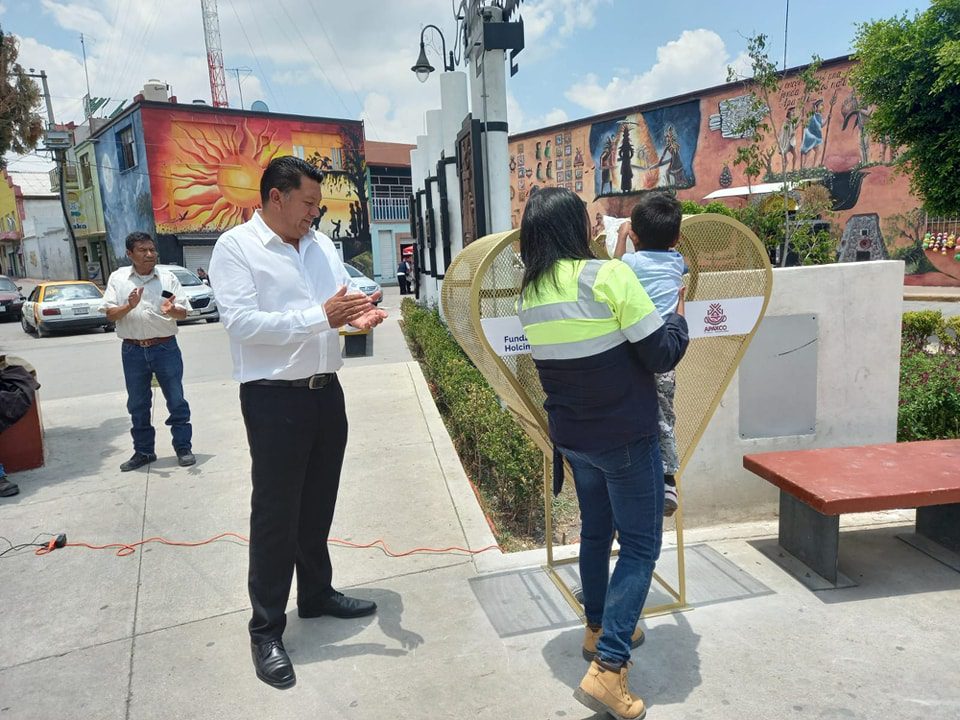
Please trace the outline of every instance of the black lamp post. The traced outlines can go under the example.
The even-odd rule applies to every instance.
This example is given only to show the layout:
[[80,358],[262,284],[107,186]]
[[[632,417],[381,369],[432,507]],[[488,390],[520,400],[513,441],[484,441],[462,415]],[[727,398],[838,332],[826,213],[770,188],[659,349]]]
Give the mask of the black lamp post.
[[447,59],[447,52],[445,44],[445,39],[442,32],[436,25],[428,24],[421,30],[420,47],[420,51],[416,64],[410,68],[416,75],[420,82],[426,82],[429,76],[435,69],[428,61],[425,50],[424,37],[426,30],[432,28],[440,35],[442,46],[442,58],[444,61],[444,72],[452,72],[455,68],[453,52],[449,52],[449,62]]

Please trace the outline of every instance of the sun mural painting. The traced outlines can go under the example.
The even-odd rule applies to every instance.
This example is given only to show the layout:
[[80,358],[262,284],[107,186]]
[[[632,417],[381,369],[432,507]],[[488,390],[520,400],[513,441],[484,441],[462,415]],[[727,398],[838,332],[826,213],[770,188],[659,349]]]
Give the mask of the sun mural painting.
[[274,157],[295,154],[322,167],[326,175],[317,229],[337,239],[363,239],[369,231],[366,219],[362,127],[336,123],[322,123],[253,117],[241,118],[229,123],[225,119],[183,112],[172,112],[149,128],[145,127],[157,229],[159,233],[220,232],[247,221],[260,206],[259,183],[263,170]]

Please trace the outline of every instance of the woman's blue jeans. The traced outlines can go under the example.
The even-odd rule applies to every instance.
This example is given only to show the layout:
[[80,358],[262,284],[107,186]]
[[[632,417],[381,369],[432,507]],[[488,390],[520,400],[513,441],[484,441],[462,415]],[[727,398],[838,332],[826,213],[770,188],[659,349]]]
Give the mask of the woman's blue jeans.
[[182,356],[175,337],[164,342],[146,348],[128,343],[122,343],[122,362],[128,399],[127,407],[132,423],[131,433],[135,452],[152,455],[155,451],[155,431],[151,422],[152,393],[151,379],[155,375],[166,402],[169,416],[165,423],[170,427],[175,451],[192,451],[192,427],[190,423],[190,408],[185,398],[182,384],[183,370]]
[[[657,435],[650,435],[608,451],[584,452],[560,448],[572,467],[580,507],[582,524],[579,563],[585,612],[588,623],[603,626],[597,649],[597,658],[616,666],[630,659],[631,638],[644,606],[661,546],[664,495],[663,472]],[[621,550],[611,577],[609,570],[610,556],[615,530]]]

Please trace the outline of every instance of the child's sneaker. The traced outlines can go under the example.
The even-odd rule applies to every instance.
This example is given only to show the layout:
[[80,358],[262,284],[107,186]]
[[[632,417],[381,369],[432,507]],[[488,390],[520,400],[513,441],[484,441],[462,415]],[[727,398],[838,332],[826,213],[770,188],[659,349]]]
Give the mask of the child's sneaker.
[[677,487],[674,485],[665,484],[664,489],[664,517],[670,517],[675,513],[678,508],[678,496]]

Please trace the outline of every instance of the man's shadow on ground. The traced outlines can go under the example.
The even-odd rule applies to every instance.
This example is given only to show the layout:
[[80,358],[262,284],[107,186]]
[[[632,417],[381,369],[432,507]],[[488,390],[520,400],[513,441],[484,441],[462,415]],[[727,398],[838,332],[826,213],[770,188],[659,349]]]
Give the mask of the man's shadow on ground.
[[[377,603],[376,615],[353,619],[341,619],[326,616],[314,619],[300,619],[294,610],[289,613],[285,643],[294,663],[309,663],[342,660],[346,658],[367,655],[378,655],[394,657],[405,656],[425,642],[421,635],[402,626],[401,621],[404,606],[400,595],[394,591],[376,588],[364,587],[346,593],[360,599],[371,600]],[[369,642],[344,643],[374,623],[379,625],[380,631],[393,643]]]
[[[693,631],[684,612],[642,621],[641,625],[646,631],[645,643],[632,651],[631,659],[634,664],[630,672],[630,685],[632,692],[642,698],[648,706],[683,703],[701,682],[698,648],[700,636]],[[589,666],[583,658],[581,652],[584,631],[581,625],[557,636],[544,646],[542,653],[555,677],[573,690],[578,686]]]

